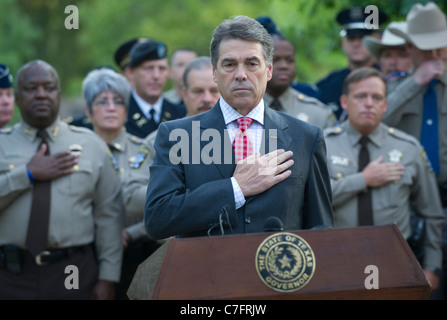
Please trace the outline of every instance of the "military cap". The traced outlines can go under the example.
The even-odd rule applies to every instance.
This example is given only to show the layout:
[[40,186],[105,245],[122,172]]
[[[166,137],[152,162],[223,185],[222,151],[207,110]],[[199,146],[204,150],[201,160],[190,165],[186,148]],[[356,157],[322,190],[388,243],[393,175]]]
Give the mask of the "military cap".
[[[341,36],[368,35],[378,31],[377,29],[372,29],[367,27],[366,20],[372,14],[368,9],[365,14],[365,6],[354,6],[349,8],[342,10],[338,13],[336,17],[336,21],[342,26]],[[378,15],[378,25],[387,22],[389,18],[383,11],[379,10]]]
[[148,40],[148,41],[137,43],[133,46],[130,52],[130,56],[131,60],[129,64],[130,67],[136,67],[145,61],[162,59],[167,57],[167,48],[166,44],[153,40]]
[[127,41],[119,46],[115,52],[114,57],[115,63],[123,70],[127,67],[130,62],[130,52],[133,46],[137,43],[149,40],[148,38],[141,37],[139,38],[135,38]]
[[257,18],[256,19],[267,31],[270,35],[275,35],[273,34],[280,35],[281,35],[281,33],[272,18],[268,16],[261,16]]
[[9,69],[6,65],[2,64],[0,64],[0,88],[11,88],[12,86],[13,79],[11,74],[10,73]]

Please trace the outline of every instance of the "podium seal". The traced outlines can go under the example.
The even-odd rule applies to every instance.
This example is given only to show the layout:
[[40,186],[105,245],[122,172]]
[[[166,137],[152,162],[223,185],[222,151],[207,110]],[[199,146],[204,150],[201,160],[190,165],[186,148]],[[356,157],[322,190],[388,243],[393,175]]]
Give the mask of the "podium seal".
[[276,291],[281,292],[292,292],[303,288],[311,279],[315,270],[315,259],[313,251],[306,241],[295,234],[284,232],[273,234],[265,239],[258,248],[255,261],[257,272],[260,278],[267,286]]

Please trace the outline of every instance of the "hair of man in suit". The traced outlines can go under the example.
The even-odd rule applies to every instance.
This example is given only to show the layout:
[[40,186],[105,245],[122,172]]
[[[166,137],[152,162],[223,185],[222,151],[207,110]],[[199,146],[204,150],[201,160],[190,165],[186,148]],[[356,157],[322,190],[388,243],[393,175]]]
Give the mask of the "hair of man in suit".
[[258,41],[262,44],[263,52],[267,65],[269,65],[273,58],[273,42],[271,37],[263,26],[257,21],[245,16],[237,16],[232,19],[228,19],[221,23],[214,31],[210,46],[210,55],[213,66],[216,67],[219,56],[219,50],[220,42],[224,39],[236,39],[250,41]]

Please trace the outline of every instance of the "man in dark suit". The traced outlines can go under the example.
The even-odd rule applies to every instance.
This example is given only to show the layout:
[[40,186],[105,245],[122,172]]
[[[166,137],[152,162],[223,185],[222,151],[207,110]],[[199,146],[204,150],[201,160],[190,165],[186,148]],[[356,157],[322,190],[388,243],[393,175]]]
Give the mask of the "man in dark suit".
[[[272,216],[278,217],[285,230],[292,230],[325,226],[332,226],[331,191],[326,161],[326,147],[321,129],[264,106],[263,97],[267,82],[272,76],[273,45],[271,37],[258,21],[244,16],[225,21],[215,29],[210,48],[214,77],[222,97],[211,110],[195,116],[160,124],[155,144],[155,158],[151,167],[144,219],[147,232],[152,239],[159,239],[171,236],[198,236],[234,233],[264,232],[267,219]],[[234,141],[236,152],[241,140],[245,142],[247,157],[238,160],[232,146]],[[238,124],[241,119],[250,123],[248,129]]]
[[165,44],[154,40],[149,40],[141,42],[137,42],[132,48],[130,52],[129,74],[130,80],[134,87],[129,104],[128,120],[126,124],[126,128],[129,133],[142,138],[146,137],[148,134],[157,129],[160,123],[165,121],[182,118],[187,114],[185,108],[171,103],[163,98],[163,93],[169,73],[169,67],[167,57],[167,48]]

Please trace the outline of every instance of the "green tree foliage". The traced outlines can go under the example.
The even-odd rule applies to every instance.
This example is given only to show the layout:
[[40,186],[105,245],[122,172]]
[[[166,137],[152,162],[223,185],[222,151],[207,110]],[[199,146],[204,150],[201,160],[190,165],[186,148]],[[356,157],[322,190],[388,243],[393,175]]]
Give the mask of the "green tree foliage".
[[[379,1],[375,0],[224,0],[48,0],[2,0],[2,9],[0,47],[0,61],[9,65],[14,74],[21,65],[32,59],[43,59],[54,65],[60,75],[64,97],[79,97],[81,90],[81,83],[87,72],[95,67],[107,65],[116,68],[113,58],[113,53],[119,45],[130,38],[139,37],[147,37],[166,42],[170,53],[178,47],[192,47],[201,55],[208,55],[211,36],[215,27],[223,20],[235,15],[247,15],[254,18],[264,15],[271,16],[285,36],[293,42],[297,49],[298,80],[309,83],[314,83],[331,71],[346,66],[346,60],[340,47],[340,29],[335,20],[336,12],[353,5],[375,5],[388,14],[392,21],[403,21],[410,8],[417,1],[411,0]],[[79,10],[79,29],[67,30],[63,23],[68,15],[63,12],[67,5],[76,5]],[[446,13],[447,5],[444,0],[435,1]]]

